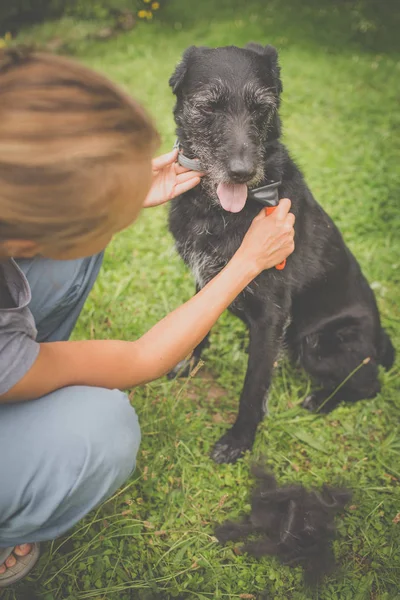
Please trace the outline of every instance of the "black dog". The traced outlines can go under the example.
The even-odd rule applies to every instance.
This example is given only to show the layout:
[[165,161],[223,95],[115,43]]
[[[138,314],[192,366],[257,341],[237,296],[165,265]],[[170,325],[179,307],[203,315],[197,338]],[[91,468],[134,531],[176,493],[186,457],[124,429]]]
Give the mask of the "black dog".
[[351,499],[351,493],[348,489],[324,486],[322,490],[307,490],[301,485],[289,485],[278,487],[274,477],[259,467],[253,467],[253,474],[259,482],[252,493],[251,504],[251,514],[238,523],[227,521],[216,528],[216,535],[221,544],[228,541],[247,540],[242,550],[256,557],[268,555],[277,556],[283,564],[294,566],[301,565],[304,569],[306,584],[315,585],[335,569],[335,561],[332,544],[336,534],[335,517]]
[[[379,393],[378,364],[390,369],[394,359],[394,349],[386,332],[382,329],[374,295],[355,260],[333,222],[314,199],[298,169],[279,140],[280,133],[279,104],[282,88],[276,50],[272,47],[249,44],[246,48],[228,47],[214,49],[189,47],[170,80],[177,102],[174,112],[181,149],[186,157],[199,159],[207,175],[199,186],[173,201],[170,212],[169,224],[179,253],[194,273],[198,289],[202,287],[222,269],[238,248],[253,218],[262,208],[255,200],[247,200],[247,190],[271,181],[280,181],[279,198],[290,197],[296,220],[295,251],[288,259],[284,270],[271,269],[260,274],[231,305],[230,310],[247,324],[250,335],[248,367],[236,422],[215,446],[212,456],[218,462],[233,462],[245,451],[252,447],[257,427],[265,412],[274,363],[280,350],[285,346],[293,360],[297,360],[318,384],[318,388],[304,402],[306,409],[330,411],[341,401],[353,402]],[[198,361],[202,348],[208,343],[206,338],[195,350],[193,359]],[[334,393],[336,389],[356,369],[355,373]],[[186,366],[179,364],[174,375]]]

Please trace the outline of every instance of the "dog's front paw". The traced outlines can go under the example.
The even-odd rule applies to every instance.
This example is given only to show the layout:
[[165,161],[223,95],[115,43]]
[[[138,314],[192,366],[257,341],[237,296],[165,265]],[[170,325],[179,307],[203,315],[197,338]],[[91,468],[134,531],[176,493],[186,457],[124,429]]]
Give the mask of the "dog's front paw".
[[167,378],[171,380],[180,377],[185,378],[189,377],[190,373],[193,368],[193,362],[189,359],[184,359],[177,364],[167,375]]
[[244,453],[252,448],[254,439],[247,437],[235,437],[231,431],[226,432],[215,445],[210,457],[217,463],[235,463]]

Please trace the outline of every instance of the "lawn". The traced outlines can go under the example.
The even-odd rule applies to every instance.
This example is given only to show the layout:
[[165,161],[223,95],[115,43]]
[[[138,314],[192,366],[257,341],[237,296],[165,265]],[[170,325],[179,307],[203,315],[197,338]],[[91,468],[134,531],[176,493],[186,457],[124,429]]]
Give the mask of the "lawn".
[[[328,416],[310,415],[298,406],[311,385],[305,375],[284,362],[277,371],[269,403],[270,412],[259,430],[253,454],[233,465],[214,465],[207,455],[234,415],[246,367],[246,330],[230,315],[225,313],[214,329],[202,369],[189,381],[158,381],[135,390],[130,396],[141,420],[143,439],[137,471],[123,489],[75,528],[69,536],[49,544],[30,582],[4,594],[4,600],[41,598],[48,600],[259,599],[287,600],[400,600],[400,523],[392,522],[400,511],[399,362],[390,373],[382,373],[383,391],[376,399],[338,408]],[[157,20],[106,42],[77,42],[77,57],[115,79],[145,104],[154,117],[163,136],[162,150],[167,151],[174,141],[173,100],[167,81],[182,52],[188,45],[242,45],[251,40],[274,44],[279,49],[284,89],[282,111],[285,142],[305,174],[314,195],[336,221],[376,293],[384,324],[400,350],[399,284],[400,280],[399,133],[400,52],[386,43],[384,51],[365,46],[353,36],[343,4],[326,2],[242,0],[171,0]],[[338,521],[338,540],[334,546],[340,569],[316,592],[304,590],[301,571],[281,566],[275,559],[256,560],[235,553],[233,546],[220,547],[213,536],[213,524],[248,510],[251,459],[262,456],[281,482],[300,482],[312,486],[341,482],[355,490],[351,505]],[[133,227],[117,236],[107,251],[104,267],[76,328],[74,338],[137,338],[161,318],[193,294],[193,279],[174,251],[166,225],[167,208],[147,210]],[[57,22],[29,32],[37,38],[57,32]]]

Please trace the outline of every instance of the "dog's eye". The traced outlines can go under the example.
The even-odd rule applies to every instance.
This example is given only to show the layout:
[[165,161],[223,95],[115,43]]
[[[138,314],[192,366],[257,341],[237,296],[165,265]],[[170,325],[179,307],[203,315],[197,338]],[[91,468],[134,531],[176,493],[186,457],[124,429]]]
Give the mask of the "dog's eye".
[[216,107],[215,105],[202,105],[200,108],[203,113],[207,114],[211,114],[215,111]]

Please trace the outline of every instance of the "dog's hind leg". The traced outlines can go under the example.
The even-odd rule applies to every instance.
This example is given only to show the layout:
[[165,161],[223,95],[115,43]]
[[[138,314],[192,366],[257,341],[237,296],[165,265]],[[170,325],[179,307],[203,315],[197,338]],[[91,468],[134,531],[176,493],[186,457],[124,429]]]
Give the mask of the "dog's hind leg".
[[382,366],[388,371],[393,365],[395,358],[395,350],[390,338],[386,331],[382,328],[380,333],[379,356],[379,361]]
[[[315,412],[327,413],[331,411],[342,402],[355,402],[359,400],[374,398],[380,392],[380,384],[378,378],[378,370],[376,362],[372,360],[366,364],[361,359],[358,364],[351,370],[351,362],[348,362],[346,371],[342,369],[342,380],[337,379],[336,385],[330,384],[315,391],[305,398],[302,405],[306,409]],[[345,381],[348,375],[349,379]],[[351,376],[352,371],[354,372]]]
[[218,463],[233,463],[253,446],[257,427],[266,412],[268,393],[271,382],[274,362],[275,362],[281,345],[286,317],[275,312],[273,315],[275,322],[270,318],[263,317],[263,320],[249,320],[250,337],[248,365],[243,389],[240,400],[238,416],[232,428],[215,444],[211,457]]
[[303,402],[303,406],[311,411],[329,412],[342,402],[353,402],[363,399],[373,398],[380,390],[377,350],[372,342],[363,335],[362,328],[355,325],[351,327],[338,327],[335,331],[329,330],[329,337],[325,332],[317,333],[303,339],[300,361],[305,369],[322,387],[310,394]]

